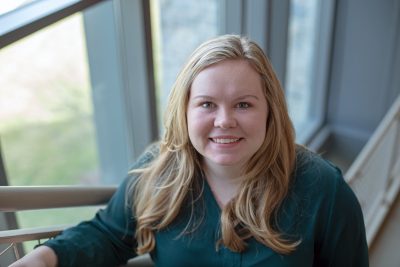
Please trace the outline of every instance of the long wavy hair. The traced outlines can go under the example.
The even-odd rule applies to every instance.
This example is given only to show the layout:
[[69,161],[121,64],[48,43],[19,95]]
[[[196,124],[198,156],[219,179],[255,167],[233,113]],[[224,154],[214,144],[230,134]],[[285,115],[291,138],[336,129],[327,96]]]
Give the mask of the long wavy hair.
[[263,144],[247,163],[243,181],[238,194],[223,208],[221,216],[221,244],[236,252],[244,251],[246,247],[246,240],[251,237],[279,253],[287,254],[295,250],[300,241],[286,239],[280,231],[277,220],[279,208],[287,194],[295,161],[295,133],[288,113],[283,91],[270,63],[260,47],[254,42],[246,38],[235,35],[224,35],[208,41],[199,46],[193,53],[179,74],[170,94],[164,120],[165,131],[160,143],[159,153],[149,165],[134,172],[139,173],[132,190],[133,198],[133,210],[136,220],[136,236],[138,244],[137,251],[140,254],[152,251],[155,246],[155,232],[164,229],[174,221],[183,207],[191,203],[203,193],[198,177],[202,170],[200,156],[193,147],[188,134],[186,113],[191,85],[196,76],[204,69],[223,60],[234,59],[247,60],[260,75],[268,108],[267,129]]

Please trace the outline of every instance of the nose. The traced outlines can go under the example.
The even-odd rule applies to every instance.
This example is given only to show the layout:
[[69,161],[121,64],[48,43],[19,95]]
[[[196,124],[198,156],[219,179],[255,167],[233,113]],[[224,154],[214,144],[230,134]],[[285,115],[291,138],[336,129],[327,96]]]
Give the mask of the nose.
[[229,110],[230,109],[220,108],[216,114],[216,116],[214,122],[214,126],[220,128],[225,129],[232,128],[237,126],[237,122],[235,117],[233,111]]

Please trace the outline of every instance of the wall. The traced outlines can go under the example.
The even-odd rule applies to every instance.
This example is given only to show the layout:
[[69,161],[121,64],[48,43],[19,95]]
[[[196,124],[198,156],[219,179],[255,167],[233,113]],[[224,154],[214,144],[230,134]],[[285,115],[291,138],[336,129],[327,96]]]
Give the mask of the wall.
[[332,64],[328,104],[329,110],[327,120],[336,133],[342,134],[365,141],[377,126],[394,100],[395,96],[400,93],[400,40],[400,18],[400,0],[385,0],[381,1],[371,0],[337,0],[333,49],[332,54]]

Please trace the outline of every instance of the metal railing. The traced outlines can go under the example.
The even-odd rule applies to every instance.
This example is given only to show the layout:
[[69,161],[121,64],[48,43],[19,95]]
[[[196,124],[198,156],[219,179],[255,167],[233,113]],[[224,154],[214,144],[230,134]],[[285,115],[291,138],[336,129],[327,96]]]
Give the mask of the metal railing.
[[[399,96],[369,140],[345,175],[346,180],[355,192],[362,206],[366,227],[368,244],[371,245],[381,225],[400,189],[400,96]],[[97,205],[104,205],[115,191],[116,187],[51,186],[41,187],[26,187],[4,186],[0,188],[0,211],[16,211],[32,209],[39,209]],[[12,249],[17,259],[19,256],[15,244],[27,241],[54,237],[68,226],[63,226],[0,231],[0,244],[10,244],[0,255]],[[151,266],[151,261],[147,257],[138,259],[138,263],[132,263],[128,266]]]
[[94,206],[106,204],[116,189],[116,186],[65,186],[2,186],[0,189],[0,211],[6,212],[15,211],[39,209],[58,208],[84,206]]
[[[116,190],[117,186],[98,186],[94,187],[76,186],[0,186],[0,211],[4,212],[30,210],[39,210],[53,208],[81,207],[86,206],[100,206],[106,204]],[[0,257],[11,250],[15,260],[20,259],[20,254],[17,247],[17,244],[29,241],[38,241],[39,245],[42,239],[48,239],[57,235],[72,225],[59,225],[55,226],[0,231],[0,244],[8,244],[0,253]],[[135,267],[149,267],[153,265],[149,255],[144,255],[130,260],[126,266]]]
[[382,121],[349,169],[345,174],[345,178],[355,192],[360,202],[363,211],[366,228],[368,245],[371,246],[377,233],[399,192],[400,186],[400,95],[389,110]]
[[[99,186],[95,187],[75,186],[0,186],[0,212],[8,212],[41,209],[74,207],[91,206],[96,206],[105,205],[116,190],[116,186]],[[37,240],[40,244],[40,240],[50,238],[55,236],[71,225],[60,225],[54,226],[12,230],[6,230],[0,231],[0,244],[9,244],[0,253],[0,257],[12,249],[15,259],[20,259],[20,254],[16,244]]]

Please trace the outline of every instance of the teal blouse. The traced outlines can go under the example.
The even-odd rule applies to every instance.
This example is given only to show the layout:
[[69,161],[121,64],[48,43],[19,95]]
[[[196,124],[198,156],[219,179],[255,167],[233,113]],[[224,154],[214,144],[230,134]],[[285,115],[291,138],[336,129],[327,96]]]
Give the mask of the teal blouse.
[[[220,219],[221,211],[207,183],[204,178],[204,189],[200,198],[195,204],[195,214],[196,221],[190,231],[181,234],[187,225],[190,211],[184,208],[174,222],[166,228],[156,233],[156,246],[151,255],[156,267],[229,267],[272,266],[276,267],[293,266],[299,267],[314,266],[368,266],[368,254],[363,217],[360,206],[353,192],[345,182],[339,169],[319,156],[303,151],[299,158],[290,191],[279,211],[278,226],[286,238],[302,241],[295,251],[287,255],[279,254],[252,238],[247,241],[247,249],[241,253],[233,252],[221,245],[216,245],[220,237]],[[135,251],[136,243],[134,238],[135,218],[125,200],[127,186],[134,177],[127,177],[104,210],[100,210],[93,219],[66,230],[55,238],[43,244],[50,247],[57,253],[60,267],[73,266],[87,266],[108,267],[121,265],[131,258],[136,256]],[[142,156],[134,167],[142,166],[152,159],[151,152]]]

